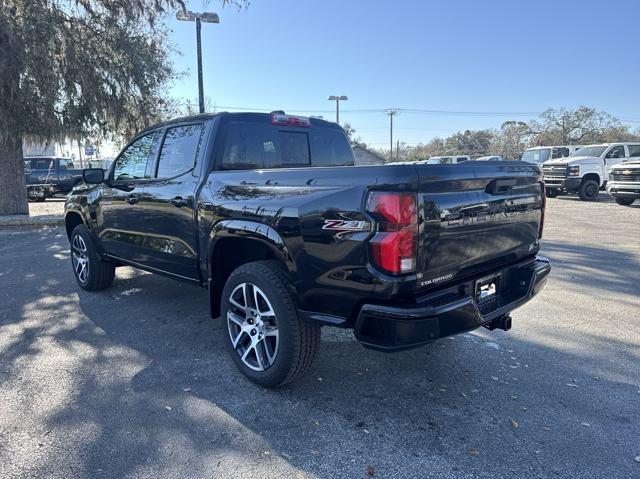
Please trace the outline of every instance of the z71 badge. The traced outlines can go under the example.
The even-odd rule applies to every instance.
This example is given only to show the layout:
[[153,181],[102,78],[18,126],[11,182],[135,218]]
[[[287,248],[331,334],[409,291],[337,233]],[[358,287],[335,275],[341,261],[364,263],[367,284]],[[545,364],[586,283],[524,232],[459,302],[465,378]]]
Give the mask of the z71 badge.
[[351,220],[325,220],[322,229],[327,230],[335,231],[338,238],[347,233],[368,230],[369,227],[369,223],[365,221]]

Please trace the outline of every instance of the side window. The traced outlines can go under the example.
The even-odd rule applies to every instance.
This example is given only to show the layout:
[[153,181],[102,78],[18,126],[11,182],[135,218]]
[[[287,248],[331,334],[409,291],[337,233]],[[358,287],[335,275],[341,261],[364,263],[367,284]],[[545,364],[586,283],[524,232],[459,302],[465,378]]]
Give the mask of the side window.
[[31,169],[36,170],[49,170],[52,165],[53,160],[49,158],[36,158],[31,160]]
[[640,145],[628,145],[629,155],[629,157],[640,157]]
[[611,159],[618,158],[624,158],[625,156],[624,147],[622,146],[617,146],[613,148],[606,154],[605,158]]
[[74,167],[73,161],[69,159],[60,159],[59,162],[60,165],[60,169],[73,169]]
[[202,134],[204,129],[202,124],[197,124],[168,128],[161,149],[158,163],[157,178],[169,178],[177,176],[188,171],[194,167]]
[[345,135],[340,131],[327,128],[315,128],[310,131],[311,161],[314,166],[349,166],[354,164],[354,157],[348,141]]
[[151,157],[151,153],[156,133],[150,133],[139,138],[125,149],[117,159],[114,168],[113,178],[117,181],[122,181],[140,179],[145,178],[145,173],[147,169],[147,165]]
[[569,149],[565,147],[563,147],[553,148],[552,159],[563,158],[569,156]]

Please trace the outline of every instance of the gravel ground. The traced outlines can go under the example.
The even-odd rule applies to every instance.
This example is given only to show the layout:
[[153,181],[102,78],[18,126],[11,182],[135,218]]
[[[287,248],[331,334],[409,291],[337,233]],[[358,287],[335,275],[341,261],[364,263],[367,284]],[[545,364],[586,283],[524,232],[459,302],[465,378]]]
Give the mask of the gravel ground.
[[272,478],[380,478],[640,477],[640,306],[640,205],[624,208],[606,199],[588,204],[568,197],[549,200],[544,249],[554,268],[545,292],[513,314],[514,326],[510,332],[480,330],[403,353],[387,354],[364,350],[347,331],[324,329],[321,354],[308,377],[280,390],[264,390],[247,382],[235,369],[223,348],[221,322],[208,319],[206,291],[127,268],[119,269],[114,287],[102,293],[82,293],[74,283],[63,228],[0,231],[0,478]]
[[64,203],[67,198],[61,197],[57,197],[53,198],[50,198],[43,202],[29,202],[29,215],[32,216],[59,215],[63,215],[64,211]]

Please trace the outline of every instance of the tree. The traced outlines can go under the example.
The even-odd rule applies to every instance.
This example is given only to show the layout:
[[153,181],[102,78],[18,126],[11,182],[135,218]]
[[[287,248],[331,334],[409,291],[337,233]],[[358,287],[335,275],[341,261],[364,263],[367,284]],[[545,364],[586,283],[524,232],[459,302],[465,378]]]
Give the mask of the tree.
[[491,145],[493,138],[493,133],[489,130],[467,130],[463,132],[458,132],[452,135],[445,140],[445,153],[450,155],[455,154],[474,156],[483,156],[489,154]]
[[622,125],[619,120],[607,113],[585,106],[581,106],[575,110],[559,109],[549,109],[542,113],[539,120],[531,123],[531,128],[536,134],[532,141],[533,145],[554,145],[598,143],[608,141],[623,141],[627,135],[630,135],[628,127]]
[[360,136],[356,134],[355,128],[348,122],[343,124],[343,129],[349,141],[352,146],[359,146],[363,148],[367,148],[367,146],[362,140]]
[[[168,41],[164,20],[179,9],[185,9],[184,0],[52,0],[46,1],[18,0],[0,0],[0,215],[28,213],[22,156],[22,139],[32,137],[48,140],[55,139],[111,138],[128,137],[141,129],[175,114],[177,103],[166,95],[168,84],[177,76],[169,57],[175,51]],[[242,9],[248,5],[248,0],[220,0],[223,5],[230,4]]]
[[507,121],[502,124],[500,128],[494,134],[490,149],[493,154],[499,155],[504,159],[513,160],[517,160],[526,148],[533,133],[529,126],[525,123],[520,121]]
[[171,0],[137,0],[133,3],[114,0],[52,0],[44,3],[25,0],[7,0],[0,10],[0,214],[23,214],[28,212],[22,160],[22,139],[30,136],[48,139],[70,137],[76,139],[97,134],[130,134],[157,121],[166,104],[164,93],[166,85],[176,75],[167,56],[173,51],[167,40],[166,31],[161,22],[167,13],[176,11],[183,2]]

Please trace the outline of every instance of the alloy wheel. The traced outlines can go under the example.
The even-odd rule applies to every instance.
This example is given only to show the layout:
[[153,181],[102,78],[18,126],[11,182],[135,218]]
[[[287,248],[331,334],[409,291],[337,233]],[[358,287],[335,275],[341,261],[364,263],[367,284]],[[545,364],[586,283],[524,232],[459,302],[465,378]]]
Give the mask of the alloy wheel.
[[75,273],[79,281],[84,284],[87,283],[89,276],[89,262],[87,246],[84,240],[80,235],[76,234],[73,239],[72,244],[72,261]]
[[233,289],[228,299],[229,303],[229,308],[227,312],[227,318],[228,330],[232,345],[244,364],[251,369],[257,371],[264,371],[274,364],[278,352],[279,338],[277,319],[273,308],[265,293],[256,285],[249,283],[242,283]]

